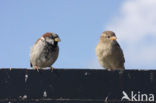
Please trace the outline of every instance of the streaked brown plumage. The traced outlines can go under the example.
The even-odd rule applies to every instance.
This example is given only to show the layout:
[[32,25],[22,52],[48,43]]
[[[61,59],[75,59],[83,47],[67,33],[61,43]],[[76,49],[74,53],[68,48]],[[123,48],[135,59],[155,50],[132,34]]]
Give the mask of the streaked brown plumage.
[[105,69],[116,70],[123,70],[125,69],[124,65],[125,61],[124,57],[123,52],[118,43],[116,40],[116,36],[114,32],[110,31],[105,31],[105,33],[104,31],[100,37],[100,40],[97,46],[96,47],[96,52],[97,58],[101,66],[105,68]]
[[41,38],[38,39],[31,49],[30,56],[30,63],[31,67],[32,67],[38,70],[39,69],[41,69],[47,67],[51,67],[51,65],[55,62],[58,57],[59,51],[58,43],[60,40],[59,36],[57,34],[48,32],[44,34],[43,34]]

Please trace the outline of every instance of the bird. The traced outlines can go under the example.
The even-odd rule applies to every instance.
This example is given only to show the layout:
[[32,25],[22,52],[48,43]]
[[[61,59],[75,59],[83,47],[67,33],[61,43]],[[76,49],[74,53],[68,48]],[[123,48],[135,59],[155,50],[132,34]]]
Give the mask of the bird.
[[40,68],[41,69],[48,67],[50,67],[53,71],[53,67],[50,66],[57,60],[59,53],[59,49],[58,42],[62,41],[61,40],[58,35],[58,34],[50,32],[47,32],[41,36],[35,43],[32,47],[30,51],[30,66],[35,69],[37,69],[37,72]]
[[124,67],[125,60],[123,52],[120,46],[117,41],[117,38],[114,32],[112,31],[105,31],[101,34],[99,42],[96,47],[96,54],[99,64],[104,68],[108,70],[125,70],[125,65]]

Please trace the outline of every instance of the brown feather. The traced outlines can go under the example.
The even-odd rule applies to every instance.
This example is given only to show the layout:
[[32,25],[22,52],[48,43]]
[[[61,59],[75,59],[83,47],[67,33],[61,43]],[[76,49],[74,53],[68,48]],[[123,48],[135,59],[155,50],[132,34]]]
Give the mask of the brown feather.
[[52,37],[53,34],[50,32],[48,32],[44,34],[41,36],[45,38],[48,37]]

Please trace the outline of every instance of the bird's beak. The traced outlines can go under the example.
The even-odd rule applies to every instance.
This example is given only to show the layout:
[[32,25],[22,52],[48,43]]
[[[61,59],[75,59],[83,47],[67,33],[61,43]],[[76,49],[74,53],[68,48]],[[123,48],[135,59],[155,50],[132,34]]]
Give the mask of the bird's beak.
[[114,36],[109,39],[113,40],[116,40],[118,38]]
[[60,42],[62,40],[59,38],[55,38],[56,43],[57,42]]

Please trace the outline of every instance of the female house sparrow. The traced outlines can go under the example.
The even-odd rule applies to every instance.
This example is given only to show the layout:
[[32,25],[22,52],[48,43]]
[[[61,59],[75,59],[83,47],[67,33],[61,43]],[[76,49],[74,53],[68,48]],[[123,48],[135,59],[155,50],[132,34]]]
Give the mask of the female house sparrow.
[[47,67],[51,67],[52,69],[51,65],[55,62],[58,57],[59,51],[58,43],[60,40],[59,36],[58,35],[53,33],[48,32],[44,34],[43,34],[41,38],[38,39],[31,49],[30,54],[30,66],[37,70],[40,69]]
[[107,69],[116,70],[123,70],[125,69],[124,64],[125,61],[122,49],[121,50],[120,46],[116,40],[117,39],[115,33],[111,31],[107,31],[103,32],[100,38],[100,40],[97,46],[96,47],[96,54],[99,62],[101,66]]

